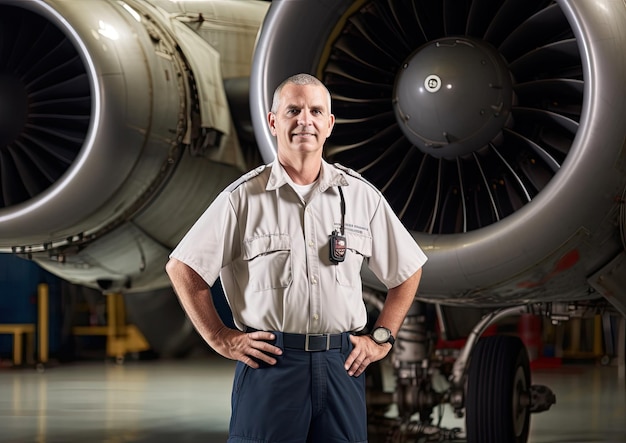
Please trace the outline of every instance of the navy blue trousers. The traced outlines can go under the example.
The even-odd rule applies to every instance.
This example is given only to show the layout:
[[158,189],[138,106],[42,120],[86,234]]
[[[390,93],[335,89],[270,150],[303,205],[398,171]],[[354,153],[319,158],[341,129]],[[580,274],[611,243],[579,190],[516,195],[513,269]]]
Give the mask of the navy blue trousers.
[[281,332],[276,332],[275,345],[283,350],[283,355],[277,357],[276,365],[263,365],[258,369],[254,369],[238,361],[236,366],[231,403],[232,410],[228,443],[367,443],[367,418],[365,396],[365,376],[351,377],[344,368],[345,361],[352,348],[348,333],[343,333],[342,348],[316,352],[308,352],[283,348]]

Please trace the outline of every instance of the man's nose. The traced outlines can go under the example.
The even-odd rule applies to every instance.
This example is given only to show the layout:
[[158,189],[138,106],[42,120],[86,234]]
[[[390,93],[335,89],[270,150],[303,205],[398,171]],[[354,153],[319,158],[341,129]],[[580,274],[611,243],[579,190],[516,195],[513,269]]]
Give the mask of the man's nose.
[[312,115],[307,111],[302,111],[299,116],[298,124],[304,126],[311,124],[312,120]]

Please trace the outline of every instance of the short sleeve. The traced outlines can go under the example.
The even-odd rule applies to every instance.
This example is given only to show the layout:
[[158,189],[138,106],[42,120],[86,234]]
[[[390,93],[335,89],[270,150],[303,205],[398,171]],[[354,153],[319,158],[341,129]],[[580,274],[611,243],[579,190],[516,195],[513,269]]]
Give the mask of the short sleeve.
[[398,218],[386,200],[382,197],[370,223],[373,244],[371,256],[368,265],[372,271],[387,288],[393,288],[404,282],[426,263],[427,257],[417,243],[415,239]]
[[238,253],[236,249],[239,245],[236,218],[230,200],[230,193],[222,192],[212,203],[190,229],[169,256],[186,264],[196,271],[211,287],[216,281],[222,268],[231,262]]

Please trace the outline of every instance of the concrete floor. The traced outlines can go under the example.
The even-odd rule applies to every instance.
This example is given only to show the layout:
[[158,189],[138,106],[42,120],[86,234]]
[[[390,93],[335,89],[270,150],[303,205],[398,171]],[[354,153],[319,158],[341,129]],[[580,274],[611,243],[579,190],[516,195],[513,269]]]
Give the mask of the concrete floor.
[[[235,363],[216,356],[210,356],[190,360],[174,361],[131,361],[121,365],[99,362],[75,363],[51,367],[41,373],[31,368],[15,369],[0,369],[0,442],[13,443],[143,442],[148,443],[222,442],[226,440],[229,417],[230,391]],[[626,443],[626,386],[618,378],[618,368],[592,365],[566,365],[558,368],[533,371],[533,383],[549,385],[557,395],[557,404],[549,411],[532,417],[530,443]],[[463,426],[462,421],[450,417],[446,426]]]

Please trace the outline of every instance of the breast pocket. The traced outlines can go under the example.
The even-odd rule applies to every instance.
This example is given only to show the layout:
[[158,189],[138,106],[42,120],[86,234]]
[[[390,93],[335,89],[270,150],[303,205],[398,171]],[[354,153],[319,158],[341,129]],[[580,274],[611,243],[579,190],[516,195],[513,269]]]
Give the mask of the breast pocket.
[[248,265],[249,284],[249,288],[254,291],[261,291],[286,287],[291,283],[292,277],[291,252],[291,240],[288,235],[280,234],[271,234],[247,239],[244,243],[243,260]]
[[335,266],[337,283],[343,286],[347,286],[352,287],[361,286],[361,282],[360,273],[363,260],[371,256],[372,248],[372,237],[346,232],[346,252],[344,262],[340,263]]

